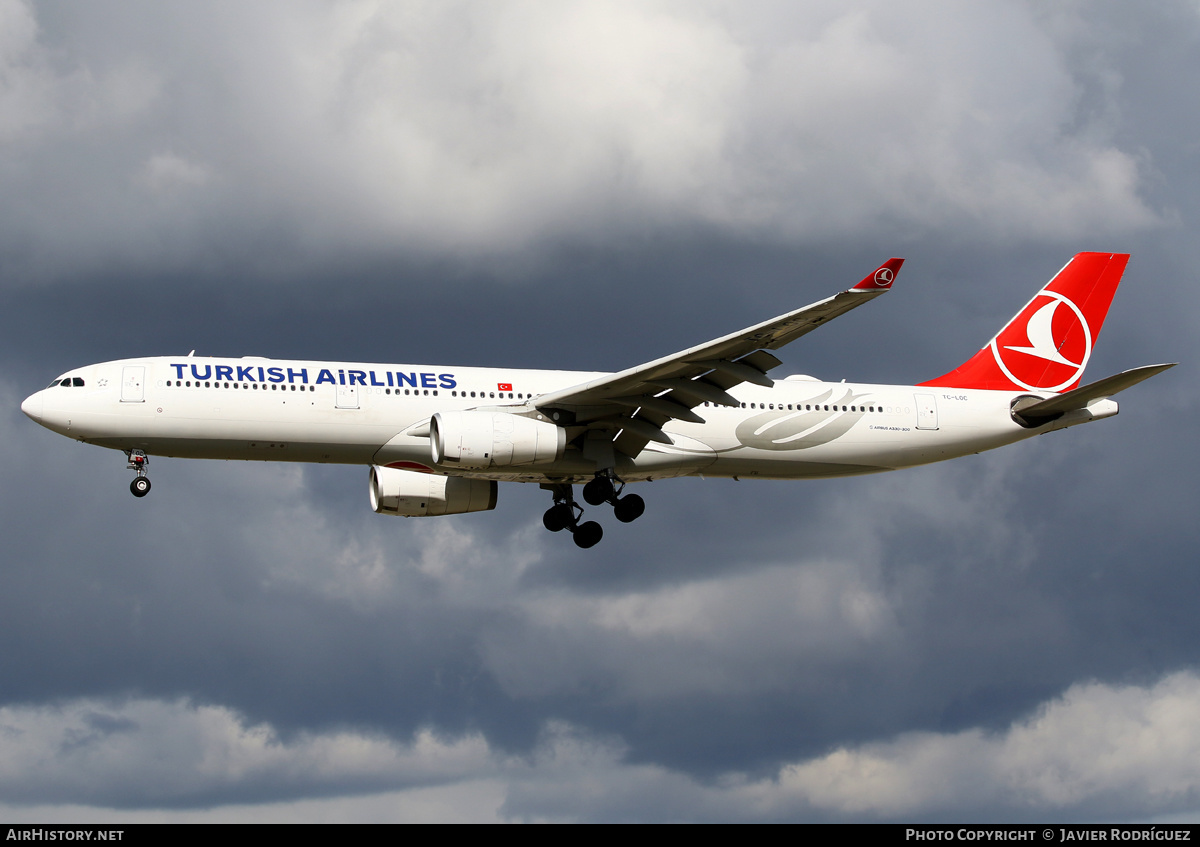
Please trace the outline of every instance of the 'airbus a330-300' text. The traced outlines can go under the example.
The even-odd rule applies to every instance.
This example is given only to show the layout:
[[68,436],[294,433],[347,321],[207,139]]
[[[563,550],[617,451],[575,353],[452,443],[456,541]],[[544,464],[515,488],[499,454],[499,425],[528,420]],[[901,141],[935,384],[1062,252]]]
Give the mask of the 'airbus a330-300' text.
[[603,535],[599,523],[585,520],[572,486],[583,483],[582,499],[594,507],[610,503],[618,521],[630,522],[644,513],[644,499],[625,490],[628,483],[682,476],[793,479],[864,474],[920,465],[970,454],[1117,414],[1112,395],[1173,366],[1165,363],[1132,369],[1080,387],[1081,379],[1128,259],[1125,254],[1079,253],[980,352],[946,375],[911,386],[821,382],[808,376],[768,377],[781,360],[770,352],[891,289],[903,260],[890,259],[849,290],[724,337],[617,373],[256,359],[161,357],[112,361],[71,370],[25,400],[21,408],[31,419],[69,438],[123,451],[135,475],[130,490],[140,498],[151,489],[146,470],[150,455],[197,458],[369,464],[369,499],[376,513],[414,517],[455,514],[494,509],[499,482],[539,483],[554,499],[542,520],[549,531],[569,530],[580,547],[592,547]]

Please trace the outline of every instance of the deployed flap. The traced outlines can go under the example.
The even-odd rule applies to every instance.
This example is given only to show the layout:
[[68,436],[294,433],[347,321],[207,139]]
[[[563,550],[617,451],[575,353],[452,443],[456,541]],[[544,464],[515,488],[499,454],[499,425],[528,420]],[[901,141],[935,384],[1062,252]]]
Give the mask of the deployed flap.
[[[635,457],[649,440],[659,440],[662,425],[673,419],[702,421],[690,410],[706,402],[729,406],[737,404],[726,390],[743,382],[772,385],[765,372],[780,363],[778,359],[766,351],[776,349],[889,290],[904,260],[894,257],[863,278],[857,285],[833,296],[743,330],[663,358],[581,384],[539,396],[537,408],[570,410],[594,407],[587,415],[587,426],[624,432],[615,441],[619,452]],[[639,407],[634,405],[640,396],[648,401]],[[640,409],[632,417],[631,408]],[[603,411],[611,406],[611,415]],[[632,419],[633,424],[621,426]]]
[[1178,363],[1167,363],[1135,368],[1097,381],[1057,396],[1027,405],[1015,405],[1012,413],[1025,421],[1037,425],[1050,421],[1070,411],[1084,408],[1093,401],[1109,397],[1175,366]]

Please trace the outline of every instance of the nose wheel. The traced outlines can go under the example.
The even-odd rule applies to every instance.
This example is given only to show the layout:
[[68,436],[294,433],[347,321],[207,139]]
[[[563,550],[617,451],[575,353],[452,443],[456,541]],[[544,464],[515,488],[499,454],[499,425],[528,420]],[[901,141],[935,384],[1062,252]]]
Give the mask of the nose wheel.
[[151,483],[145,469],[150,459],[143,450],[134,449],[126,452],[128,460],[127,468],[135,471],[135,476],[130,485],[130,491],[136,497],[144,497],[151,490]]

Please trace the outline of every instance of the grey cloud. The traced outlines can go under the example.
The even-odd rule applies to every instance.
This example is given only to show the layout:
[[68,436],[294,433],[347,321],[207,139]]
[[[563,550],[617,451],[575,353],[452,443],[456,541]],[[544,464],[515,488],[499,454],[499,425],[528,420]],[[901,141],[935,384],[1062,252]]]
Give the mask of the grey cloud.
[[4,188],[25,200],[5,217],[7,264],[22,276],[78,271],[101,256],[129,271],[238,266],[280,276],[361,256],[422,255],[524,263],[559,242],[597,244],[698,227],[776,243],[817,242],[850,234],[931,232],[951,225],[982,238],[1053,238],[1132,231],[1157,224],[1160,215],[1144,201],[1140,157],[1115,143],[1108,111],[1080,108],[1095,72],[1072,63],[1071,38],[1088,23],[1048,25],[1019,4],[971,8],[816,5],[789,29],[767,28],[783,11],[770,4],[736,9],[678,4],[309,6],[201,7],[181,11],[136,5],[43,14],[36,30],[28,7],[10,3],[11,134]]
[[[1107,820],[1190,811],[1200,799],[1196,710],[1200,685],[1194,673],[1175,673],[1146,686],[1080,683],[998,732],[910,733],[785,764],[765,779],[733,771],[707,783],[652,765],[629,762],[620,742],[583,733],[563,722],[550,722],[529,756],[511,757],[490,748],[478,734],[445,739],[424,731],[405,743],[346,730],[281,737],[269,725],[253,724],[227,709],[145,699],[120,703],[70,702],[54,708],[4,708],[0,713],[1,782],[8,797],[59,797],[67,804],[123,803],[135,791],[143,800],[123,815],[125,820],[147,819],[138,807],[207,797],[219,800],[247,794],[297,797],[286,806],[263,804],[254,811],[258,820],[337,819],[339,806],[303,798],[347,791],[388,792],[371,808],[358,801],[356,818],[412,819],[438,808],[438,794],[461,800],[437,814],[440,819],[461,819],[464,795],[492,795],[497,817],[522,820],[670,820],[685,817],[734,820],[787,820],[799,817],[925,820],[948,814]],[[57,740],[90,731],[99,710],[124,731],[106,733],[86,747],[63,743],[52,758],[44,754]],[[204,815],[209,819],[239,819],[239,808],[235,804]],[[179,810],[170,819],[197,819],[196,814]]]
[[[289,796],[426,785],[458,781],[466,774],[479,775],[490,769],[488,748],[480,737],[468,735],[447,741],[425,731],[402,745],[383,737],[346,731],[280,737],[269,725],[250,724],[226,708],[142,699],[115,703],[72,701],[50,708],[8,707],[0,710],[0,724],[6,731],[0,741],[4,753],[0,779],[10,800],[38,799],[74,803],[127,806],[131,796],[139,797],[139,806],[186,806],[253,793],[262,796]],[[116,724],[98,731],[97,723]],[[55,749],[55,756],[47,758],[46,749]]]

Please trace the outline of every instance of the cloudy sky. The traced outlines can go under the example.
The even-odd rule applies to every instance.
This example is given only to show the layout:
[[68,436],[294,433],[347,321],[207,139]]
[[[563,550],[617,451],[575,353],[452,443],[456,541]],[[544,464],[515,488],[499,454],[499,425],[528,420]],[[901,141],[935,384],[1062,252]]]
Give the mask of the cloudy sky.
[[[15,820],[708,820],[751,821],[1138,820],[1200,816],[1200,542],[1195,434],[1200,192],[1200,5],[1194,2],[867,2],[32,3],[0,0],[0,510],[0,818]],[[531,485],[503,487],[496,512],[422,521],[372,515],[365,468],[153,460],[153,496],[130,498],[123,455],[62,440],[20,415],[18,402],[67,367],[122,357],[187,353],[615,370],[672,352],[826,296],[895,254],[909,260],[892,294],[785,349],[780,374],[907,384],[949,371],[981,346],[1071,255],[1084,249],[1133,253],[1088,376],[1169,360],[1182,366],[1123,395],[1120,417],[940,466],[849,480],[779,483],[687,479],[646,485],[647,515],[584,552],[539,525],[549,497]]]

